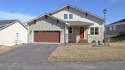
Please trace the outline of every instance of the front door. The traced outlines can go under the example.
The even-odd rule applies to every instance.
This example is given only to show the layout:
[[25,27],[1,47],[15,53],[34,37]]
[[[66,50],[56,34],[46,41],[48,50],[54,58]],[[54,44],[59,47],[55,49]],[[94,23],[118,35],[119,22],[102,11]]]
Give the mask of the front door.
[[80,27],[80,39],[84,39],[84,27]]

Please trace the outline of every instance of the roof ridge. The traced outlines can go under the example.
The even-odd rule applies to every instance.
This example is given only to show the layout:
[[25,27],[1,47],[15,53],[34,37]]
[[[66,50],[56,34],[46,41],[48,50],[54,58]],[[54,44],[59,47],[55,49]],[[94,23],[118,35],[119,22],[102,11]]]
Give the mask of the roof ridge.
[[87,13],[100,19],[104,20],[105,19],[97,15],[87,11],[79,8],[70,4],[68,4],[55,10],[49,13],[54,13],[55,12],[68,6],[72,8],[76,9],[82,12],[86,12]]
[[[121,23],[123,22],[121,21],[125,20],[125,18],[114,22],[110,24],[109,25]],[[124,22],[125,22],[125,21],[124,21]]]

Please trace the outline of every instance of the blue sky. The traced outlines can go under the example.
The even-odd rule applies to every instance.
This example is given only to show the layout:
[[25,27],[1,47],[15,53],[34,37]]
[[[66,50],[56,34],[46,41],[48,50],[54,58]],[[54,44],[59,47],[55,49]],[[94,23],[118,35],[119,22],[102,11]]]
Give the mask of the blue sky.
[[68,4],[72,5],[79,8],[87,11],[97,15],[101,17],[103,17],[103,13],[102,11],[105,7],[108,11],[107,12],[106,18],[107,16],[107,24],[111,23],[118,20],[125,18],[125,0],[1,0],[0,3],[0,18],[1,20],[6,19],[4,20],[9,19],[19,19],[23,22],[25,22],[37,16],[41,15],[45,13],[48,13],[59,8]]

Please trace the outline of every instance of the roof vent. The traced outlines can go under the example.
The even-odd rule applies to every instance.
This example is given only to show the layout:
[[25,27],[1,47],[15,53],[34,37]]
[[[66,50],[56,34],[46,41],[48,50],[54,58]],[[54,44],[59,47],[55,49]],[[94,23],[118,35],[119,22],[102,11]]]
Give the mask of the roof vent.
[[70,6],[67,6],[67,7],[69,11]]
[[46,20],[48,17],[46,14],[45,16]]
[[85,15],[88,16],[88,15],[87,11]]

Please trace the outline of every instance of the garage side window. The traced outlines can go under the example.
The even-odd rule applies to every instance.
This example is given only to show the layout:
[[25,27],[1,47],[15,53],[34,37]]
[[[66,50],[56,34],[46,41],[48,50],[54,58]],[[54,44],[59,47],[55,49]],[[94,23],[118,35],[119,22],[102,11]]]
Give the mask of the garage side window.
[[90,30],[90,34],[93,35],[99,35],[99,27],[91,27]]
[[69,27],[68,31],[69,29],[69,31],[67,32],[72,33],[72,27]]

